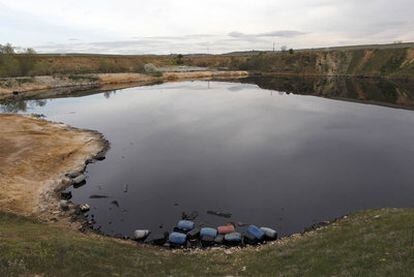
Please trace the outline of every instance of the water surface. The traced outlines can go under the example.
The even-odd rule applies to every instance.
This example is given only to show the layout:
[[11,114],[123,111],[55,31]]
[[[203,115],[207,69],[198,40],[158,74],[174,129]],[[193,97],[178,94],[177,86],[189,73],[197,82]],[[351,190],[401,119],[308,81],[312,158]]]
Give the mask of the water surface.
[[[190,213],[195,210],[199,215],[196,220],[199,224],[216,225],[227,222],[241,222],[276,227],[283,235],[299,231],[316,222],[334,218],[360,209],[390,207],[412,207],[414,202],[414,172],[412,168],[414,160],[414,111],[287,93],[286,87],[261,89],[252,82],[263,86],[263,78],[260,82],[246,79],[245,83],[217,82],[185,82],[127,89],[78,97],[16,101],[0,106],[3,111],[45,114],[49,120],[65,122],[76,127],[99,130],[112,144],[105,161],[89,165],[87,184],[77,189],[72,188],[74,203],[89,203],[98,226],[106,233],[129,235],[136,228],[149,228],[155,233],[171,230],[183,212]],[[208,210],[232,213],[231,219],[206,214]],[[92,195],[108,196],[108,198],[90,199]],[[302,89],[293,83],[298,94]]]

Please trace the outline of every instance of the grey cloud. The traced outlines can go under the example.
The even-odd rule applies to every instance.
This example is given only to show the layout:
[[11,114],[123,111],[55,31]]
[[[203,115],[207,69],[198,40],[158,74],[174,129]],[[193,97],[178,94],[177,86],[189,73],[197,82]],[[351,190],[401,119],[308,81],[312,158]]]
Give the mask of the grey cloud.
[[245,33],[235,31],[228,34],[228,36],[236,38],[242,38],[261,37],[276,37],[291,38],[307,34],[304,32],[293,30],[277,30],[279,31],[274,31],[270,32],[253,34],[243,34]]

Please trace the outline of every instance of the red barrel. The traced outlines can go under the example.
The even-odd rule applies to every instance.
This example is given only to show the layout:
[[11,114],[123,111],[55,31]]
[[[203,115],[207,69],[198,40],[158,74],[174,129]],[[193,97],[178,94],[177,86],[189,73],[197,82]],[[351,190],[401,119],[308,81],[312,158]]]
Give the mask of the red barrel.
[[223,226],[219,226],[217,229],[219,234],[227,234],[235,232],[235,227],[233,225],[229,224],[230,225]]

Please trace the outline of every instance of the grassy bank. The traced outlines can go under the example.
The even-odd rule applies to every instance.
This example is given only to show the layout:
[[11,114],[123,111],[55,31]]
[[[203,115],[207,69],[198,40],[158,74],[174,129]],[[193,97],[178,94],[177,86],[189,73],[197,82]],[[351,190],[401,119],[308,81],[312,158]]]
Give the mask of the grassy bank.
[[414,209],[386,209],[381,210],[358,212],[330,226],[300,237],[291,238],[259,248],[249,248],[242,251],[234,250],[230,253],[224,250],[206,251],[190,253],[163,251],[121,243],[108,238],[93,236],[38,223],[32,220],[8,214],[0,214],[0,276],[35,274],[47,276],[70,276],[85,275],[106,276],[171,275],[177,276],[190,275],[219,275],[328,276],[414,276],[414,247],[413,243]]

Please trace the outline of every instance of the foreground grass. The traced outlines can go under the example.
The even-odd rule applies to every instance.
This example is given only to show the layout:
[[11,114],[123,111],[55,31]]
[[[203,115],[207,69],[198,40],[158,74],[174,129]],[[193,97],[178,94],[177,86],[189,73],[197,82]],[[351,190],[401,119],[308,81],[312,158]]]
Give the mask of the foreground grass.
[[31,220],[13,215],[0,213],[0,276],[28,275],[61,276],[104,276],[173,275],[177,276],[190,275],[223,275],[322,276],[414,276],[414,247],[413,243],[414,209],[387,209],[382,210],[358,212],[330,226],[297,238],[293,238],[259,248],[248,248],[241,251],[232,250],[231,255],[223,250],[203,251],[196,253],[176,253],[144,247],[137,247],[107,238],[84,235],[78,232],[38,223]]

